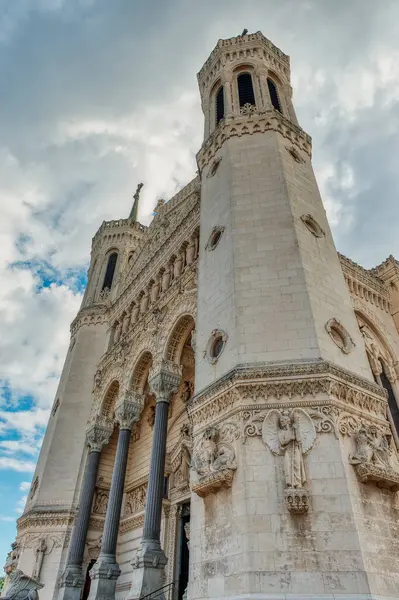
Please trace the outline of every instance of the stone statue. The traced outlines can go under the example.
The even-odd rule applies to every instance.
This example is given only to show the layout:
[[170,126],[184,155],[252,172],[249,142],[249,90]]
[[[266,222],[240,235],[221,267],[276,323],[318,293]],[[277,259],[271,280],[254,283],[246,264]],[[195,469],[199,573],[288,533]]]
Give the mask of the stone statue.
[[108,492],[107,492],[103,490],[98,490],[96,498],[94,505],[93,512],[99,514],[106,514],[107,507],[108,503]]
[[8,555],[6,564],[4,568],[5,572],[8,577],[8,585],[2,598],[9,600],[38,600],[39,596],[37,590],[42,589],[44,586],[33,578],[26,575],[20,570],[16,568],[18,560],[18,554],[13,547],[13,550]]
[[193,382],[189,381],[184,381],[184,388],[181,395],[182,401],[186,404],[192,397],[194,390],[194,386]]
[[369,428],[361,427],[356,435],[355,442],[355,452],[349,456],[349,462],[354,465],[365,464],[372,464],[377,467],[384,470],[391,469],[397,469],[392,459],[392,455],[388,441],[387,436],[378,431],[377,427],[371,426]]
[[46,541],[43,537],[42,539],[40,539],[38,547],[36,548],[36,552],[35,563],[33,571],[33,578],[39,581],[43,562],[45,554],[48,548],[47,547]]
[[280,411],[276,410],[271,410],[266,417],[263,423],[262,432],[262,438],[264,442],[275,455],[284,455],[284,464],[285,484],[287,488],[303,488],[306,482],[306,472],[303,457],[312,447],[316,438],[316,433],[314,425],[310,416],[304,411],[298,408],[291,412],[287,410]]
[[210,426],[205,430],[201,441],[197,447],[193,460],[193,466],[200,477],[215,473],[224,469],[236,470],[235,453],[233,447],[226,442],[219,441],[219,429],[215,426]]
[[181,427],[181,436],[180,459],[178,466],[175,472],[175,485],[180,486],[187,485],[189,482],[189,472],[191,465],[192,443],[191,434],[189,425],[186,424]]

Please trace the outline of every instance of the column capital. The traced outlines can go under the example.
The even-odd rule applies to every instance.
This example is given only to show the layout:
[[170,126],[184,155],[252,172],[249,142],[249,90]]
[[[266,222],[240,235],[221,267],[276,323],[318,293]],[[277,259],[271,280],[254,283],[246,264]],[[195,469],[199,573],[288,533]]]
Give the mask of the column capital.
[[131,429],[133,423],[139,420],[144,404],[144,395],[139,394],[136,392],[130,390],[125,392],[123,397],[117,404],[115,410],[115,418],[119,425],[120,429]]
[[94,452],[101,452],[104,445],[108,444],[110,438],[112,434],[114,426],[112,421],[108,418],[100,416],[96,416],[95,418],[89,421],[86,432],[86,439],[91,451]]
[[182,370],[181,366],[172,361],[166,360],[162,360],[159,364],[155,365],[150,371],[148,382],[151,391],[156,397],[157,402],[169,402],[171,394],[177,392],[182,376]]

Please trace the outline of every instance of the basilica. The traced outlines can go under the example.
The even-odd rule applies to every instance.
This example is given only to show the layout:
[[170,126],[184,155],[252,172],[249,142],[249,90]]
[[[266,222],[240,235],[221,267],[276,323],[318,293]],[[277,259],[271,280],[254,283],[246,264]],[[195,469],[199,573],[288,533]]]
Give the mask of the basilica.
[[139,184],[129,217],[102,223],[93,239],[87,287],[80,310],[71,325],[70,343],[24,513],[18,520],[17,537],[8,558],[5,597],[23,599],[30,588],[42,600],[208,599],[267,600],[390,600],[399,598],[399,263],[392,255],[374,269],[364,269],[336,251],[312,167],[312,139],[298,123],[292,98],[289,58],[260,32],[249,34],[245,30],[241,36],[220,40],[197,75],[204,118],[204,139],[197,155],[198,175],[168,201],[159,200],[148,228],[138,222]]

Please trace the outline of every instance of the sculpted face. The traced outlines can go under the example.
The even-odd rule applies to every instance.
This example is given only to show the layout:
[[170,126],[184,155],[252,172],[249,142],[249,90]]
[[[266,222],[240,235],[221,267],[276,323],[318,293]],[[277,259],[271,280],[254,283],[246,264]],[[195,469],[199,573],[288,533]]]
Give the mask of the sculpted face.
[[287,428],[290,424],[291,420],[289,416],[284,414],[282,414],[280,418],[280,424],[281,428]]

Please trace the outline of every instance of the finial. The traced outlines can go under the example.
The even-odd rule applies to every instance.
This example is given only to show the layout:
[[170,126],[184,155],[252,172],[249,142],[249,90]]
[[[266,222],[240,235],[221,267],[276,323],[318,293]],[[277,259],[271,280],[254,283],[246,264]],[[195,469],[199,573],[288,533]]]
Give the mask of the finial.
[[138,208],[140,192],[144,184],[143,183],[139,183],[136,190],[135,194],[133,195],[134,201],[133,206],[129,215],[129,218],[133,220],[133,221],[137,221],[138,212]]
[[248,33],[248,29],[245,28],[242,33],[241,36],[242,37]]

